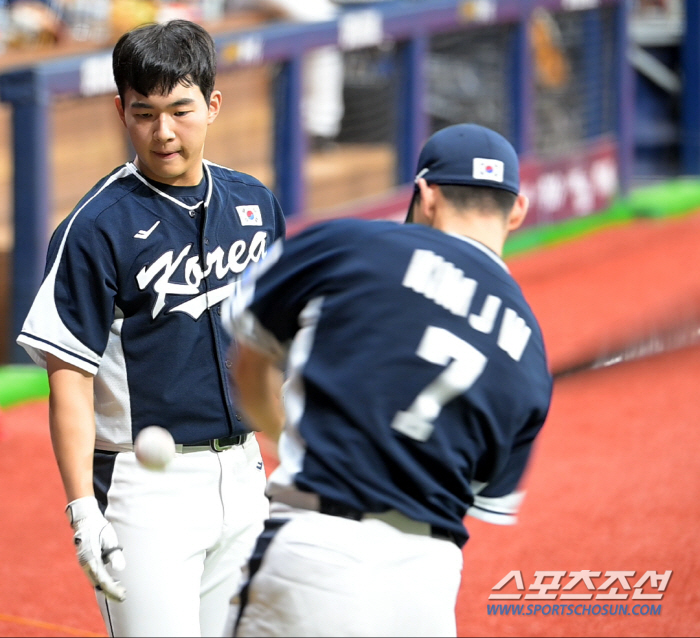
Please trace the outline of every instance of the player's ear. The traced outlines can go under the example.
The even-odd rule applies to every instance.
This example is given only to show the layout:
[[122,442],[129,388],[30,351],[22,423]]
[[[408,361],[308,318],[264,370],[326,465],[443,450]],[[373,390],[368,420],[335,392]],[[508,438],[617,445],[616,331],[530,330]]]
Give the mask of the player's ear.
[[116,95],[114,99],[115,101],[115,106],[117,110],[120,119],[126,127],[125,115],[123,105],[120,96]]
[[217,90],[213,91],[209,101],[208,112],[208,119],[207,117],[208,124],[211,124],[217,117],[221,107],[222,101],[222,95],[221,91]]
[[510,213],[508,214],[507,227],[508,232],[515,230],[521,226],[527,214],[529,203],[528,197],[523,194],[519,194]]
[[414,206],[414,221],[418,221],[426,225],[432,226],[435,217],[437,189],[439,187],[430,186],[424,178],[420,178],[416,183],[420,193],[420,197]]

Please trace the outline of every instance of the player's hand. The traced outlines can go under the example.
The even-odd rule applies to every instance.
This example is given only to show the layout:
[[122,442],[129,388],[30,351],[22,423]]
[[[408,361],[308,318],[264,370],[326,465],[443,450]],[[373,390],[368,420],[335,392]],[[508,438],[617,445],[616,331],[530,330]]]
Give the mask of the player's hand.
[[125,563],[122,550],[118,544],[116,533],[112,525],[104,518],[95,497],[83,497],[70,502],[66,508],[66,514],[75,533],[74,538],[79,563],[93,585],[109,597],[120,602],[125,600],[126,590],[118,581],[114,580],[107,570],[106,565],[110,563],[114,570],[120,571],[124,569]]

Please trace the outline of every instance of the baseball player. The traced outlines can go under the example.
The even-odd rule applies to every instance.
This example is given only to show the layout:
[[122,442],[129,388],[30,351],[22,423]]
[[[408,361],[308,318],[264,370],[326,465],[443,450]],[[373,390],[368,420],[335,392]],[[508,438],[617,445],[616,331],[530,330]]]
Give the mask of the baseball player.
[[[412,212],[414,224],[344,219],[316,225],[272,249],[262,267],[244,280],[242,292],[224,305],[224,319],[240,346],[233,372],[242,405],[253,426],[278,439],[280,466],[270,476],[271,516],[250,560],[250,578],[237,599],[241,615],[231,614],[232,631],[238,636],[456,636],[455,605],[461,578],[462,548],[469,537],[463,521],[466,513],[493,523],[513,523],[522,495],[518,488],[535,438],[549,412],[552,384],[539,325],[500,255],[508,232],[522,224],[528,201],[519,191],[518,158],[512,146],[494,130],[462,123],[434,133],[420,155]],[[283,405],[275,399],[279,390],[270,380],[280,365],[286,370]]]
[[[115,105],[136,152],[135,160],[115,169],[93,187],[55,231],[49,245],[45,277],[18,338],[37,364],[48,367],[50,387],[50,421],[53,446],[68,501],[66,512],[74,534],[78,560],[94,587],[110,636],[217,636],[223,631],[231,595],[237,590],[242,568],[269,513],[263,465],[257,441],[243,421],[229,389],[230,338],[221,323],[221,302],[239,282],[241,273],[261,259],[273,241],[284,236],[285,220],[274,195],[255,178],[203,160],[206,132],[219,113],[223,95],[215,89],[216,53],[210,34],[192,22],[179,20],[140,27],[122,36],[113,50],[113,71],[118,90]],[[133,450],[135,436],[148,425],[160,425],[172,434],[178,451],[164,472],[140,467]]]

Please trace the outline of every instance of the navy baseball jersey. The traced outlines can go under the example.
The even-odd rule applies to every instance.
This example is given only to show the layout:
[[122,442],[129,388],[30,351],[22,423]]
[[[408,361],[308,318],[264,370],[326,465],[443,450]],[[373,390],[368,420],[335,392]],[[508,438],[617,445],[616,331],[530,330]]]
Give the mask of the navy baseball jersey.
[[205,179],[197,187],[174,187],[148,181],[131,162],[118,168],[94,186],[55,231],[50,242],[44,279],[17,340],[37,364],[45,366],[47,352],[94,375],[97,448],[111,450],[131,443],[142,428],[153,424],[168,428],[177,443],[189,444],[246,432],[230,396],[228,351],[231,339],[221,323],[221,301],[230,295],[245,268],[261,259],[273,241],[284,237],[285,223],[281,208],[270,190],[253,177],[205,161]]
[[513,523],[521,496],[518,489],[535,438],[548,413],[553,385],[540,329],[520,289],[497,254],[477,242],[419,225],[345,219],[315,225],[270,251],[267,261],[244,275],[242,289],[224,308],[225,324],[240,338],[288,363],[285,396],[287,422],[279,444],[280,465],[269,478],[268,495],[282,494],[289,486],[338,501],[363,512],[379,512],[395,509],[413,519],[448,529],[464,542],[468,537],[463,522],[466,512],[495,523]]

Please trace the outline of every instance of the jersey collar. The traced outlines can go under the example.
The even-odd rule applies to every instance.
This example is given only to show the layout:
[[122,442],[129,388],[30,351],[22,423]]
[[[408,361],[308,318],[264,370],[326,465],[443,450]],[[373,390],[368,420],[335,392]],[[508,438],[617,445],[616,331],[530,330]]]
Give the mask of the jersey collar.
[[489,257],[509,274],[511,273],[504,261],[494,252],[483,244],[466,236],[449,232],[448,235],[452,236],[472,245],[473,246],[478,249]]
[[211,172],[206,162],[203,163],[204,174],[207,184],[205,199],[193,205],[186,204],[182,201],[157,187],[154,183],[150,181],[141,173],[133,162],[127,162],[126,166],[130,173],[134,175],[136,178],[153,191],[184,209],[189,211],[198,209],[203,204],[208,208],[211,198],[213,189]]

